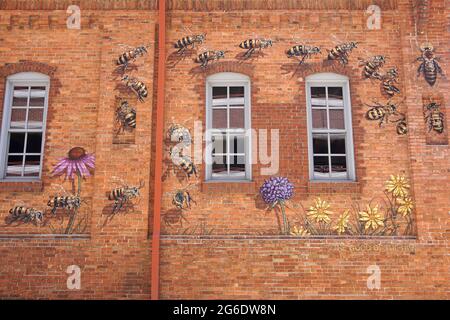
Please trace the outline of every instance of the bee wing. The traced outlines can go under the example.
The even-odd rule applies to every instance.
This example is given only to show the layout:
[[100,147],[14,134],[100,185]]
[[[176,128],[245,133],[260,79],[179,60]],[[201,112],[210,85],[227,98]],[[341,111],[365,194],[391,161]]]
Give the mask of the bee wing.
[[66,190],[63,185],[59,184],[53,183],[52,182],[51,187],[54,191],[55,193],[63,195],[67,195],[69,194]]
[[118,44],[119,46],[125,50],[131,50],[135,48],[135,47],[130,46],[125,44]]
[[112,176],[111,179],[112,183],[117,185],[118,186],[126,186],[126,185],[125,181],[121,178],[116,176]]

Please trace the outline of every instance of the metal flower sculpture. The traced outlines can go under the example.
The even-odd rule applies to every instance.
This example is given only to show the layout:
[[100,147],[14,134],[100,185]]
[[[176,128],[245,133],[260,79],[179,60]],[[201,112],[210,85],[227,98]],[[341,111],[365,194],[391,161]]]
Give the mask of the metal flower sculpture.
[[270,179],[266,180],[263,184],[260,189],[260,193],[263,200],[273,208],[274,208],[278,205],[281,209],[283,222],[282,230],[282,234],[289,234],[289,228],[285,210],[285,201],[290,199],[293,195],[294,187],[292,183],[290,183],[288,179],[284,177],[271,177]]
[[[86,177],[91,176],[90,170],[95,169],[95,154],[88,154],[84,148],[80,147],[75,147],[70,149],[66,157],[59,160],[52,172],[53,176],[59,176],[65,174],[65,179],[69,178],[72,182],[73,194],[66,197],[72,199],[81,203],[82,199],[80,197],[82,180]],[[70,201],[58,201],[59,197],[56,196],[53,201],[54,210],[59,207],[71,209],[68,224],[65,230],[65,233],[69,234],[74,232],[74,223],[77,217],[77,212],[80,205],[72,206]],[[75,195],[75,175],[77,178],[77,191]]]
[[359,221],[363,223],[364,224],[364,228],[365,230],[370,229],[376,230],[380,227],[384,227],[384,218],[383,214],[379,212],[378,206],[377,204],[374,208],[367,204],[367,209],[368,210],[359,212]]

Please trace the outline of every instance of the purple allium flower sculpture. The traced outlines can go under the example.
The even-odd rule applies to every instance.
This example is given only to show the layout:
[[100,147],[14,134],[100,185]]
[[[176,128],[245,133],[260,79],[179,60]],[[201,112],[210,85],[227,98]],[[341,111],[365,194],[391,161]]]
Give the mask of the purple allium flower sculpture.
[[52,174],[55,175],[60,175],[65,173],[65,178],[70,178],[68,179],[73,180],[75,175],[79,177],[85,177],[91,175],[89,169],[95,169],[95,154],[88,154],[84,148],[80,147],[74,147],[68,152],[68,156],[64,158],[61,158],[57,164],[54,168]]
[[289,234],[289,228],[285,211],[285,201],[290,199],[293,195],[294,187],[292,183],[285,177],[271,177],[270,179],[266,180],[263,184],[260,189],[260,193],[263,200],[273,208],[279,205],[281,209],[283,221],[282,234]]

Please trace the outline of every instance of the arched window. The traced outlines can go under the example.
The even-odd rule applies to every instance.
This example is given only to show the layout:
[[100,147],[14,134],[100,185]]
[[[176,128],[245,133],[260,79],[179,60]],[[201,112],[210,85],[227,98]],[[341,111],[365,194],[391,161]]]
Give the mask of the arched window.
[[221,180],[231,181],[251,180],[251,134],[250,130],[251,126],[251,120],[250,81],[249,77],[241,74],[228,72],[213,74],[207,78],[206,89],[206,154],[205,160],[206,162],[206,181]]
[[41,175],[47,110],[48,106],[48,97],[50,82],[49,76],[40,73],[32,72],[23,72],[12,75],[7,78],[4,102],[0,146],[0,179],[5,180],[35,180],[40,179]]
[[352,128],[351,105],[348,77],[332,73],[320,73],[306,77],[308,133],[309,164],[310,180],[355,180],[355,172]]

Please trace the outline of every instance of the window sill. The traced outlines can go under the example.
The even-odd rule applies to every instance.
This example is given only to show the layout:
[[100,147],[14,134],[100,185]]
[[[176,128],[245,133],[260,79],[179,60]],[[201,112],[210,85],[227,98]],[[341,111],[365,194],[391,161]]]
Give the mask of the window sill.
[[3,191],[10,192],[42,192],[43,190],[43,184],[42,180],[24,181],[18,181],[0,180],[0,192],[5,192]]
[[207,193],[251,193],[251,194],[255,193],[256,187],[256,182],[247,180],[231,181],[224,181],[211,180],[207,181],[201,181],[201,191]]
[[308,181],[308,193],[311,194],[325,193],[334,194],[332,193],[339,194],[360,194],[360,183],[356,181],[343,180],[341,181]]

